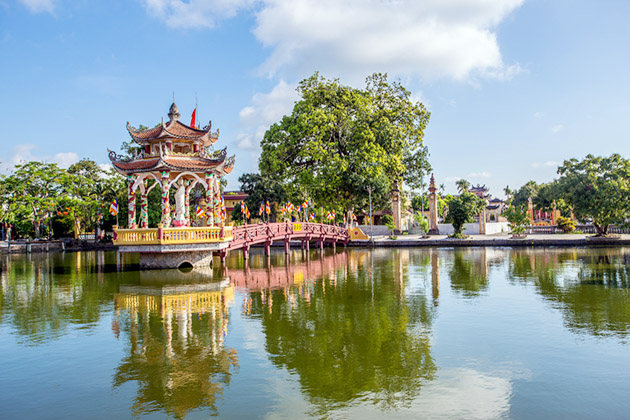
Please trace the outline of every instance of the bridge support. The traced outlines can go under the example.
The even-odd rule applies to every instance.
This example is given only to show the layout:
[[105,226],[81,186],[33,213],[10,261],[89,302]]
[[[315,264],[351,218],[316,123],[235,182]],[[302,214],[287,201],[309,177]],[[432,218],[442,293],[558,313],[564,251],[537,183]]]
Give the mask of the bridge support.
[[242,249],[243,255],[244,260],[248,260],[249,254],[249,245],[245,244]]
[[226,257],[228,252],[226,249],[222,249],[219,254],[221,263],[225,263]]
[[266,256],[270,256],[270,248],[272,244],[272,241],[266,241],[264,247],[264,251]]
[[285,254],[289,254],[290,252],[290,239],[286,238],[284,241]]

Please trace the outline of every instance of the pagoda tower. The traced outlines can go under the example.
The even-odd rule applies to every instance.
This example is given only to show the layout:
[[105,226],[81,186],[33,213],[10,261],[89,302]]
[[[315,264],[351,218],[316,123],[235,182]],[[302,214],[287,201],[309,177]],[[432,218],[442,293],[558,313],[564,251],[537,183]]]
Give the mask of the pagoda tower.
[[[178,107],[174,103],[170,106],[168,123],[163,120],[154,127],[146,130],[138,130],[127,123],[127,129],[133,141],[141,148],[133,157],[123,157],[109,150],[109,157],[115,170],[127,178],[128,188],[128,219],[126,229],[115,227],[113,242],[119,247],[119,252],[136,252],[140,254],[140,268],[170,268],[181,267],[185,264],[197,267],[212,265],[212,253],[225,249],[232,239],[232,227],[224,227],[224,219],[220,188],[220,179],[232,171],[235,161],[234,155],[228,158],[226,148],[213,153],[209,147],[218,141],[219,131],[211,132],[211,123],[200,129],[181,123]],[[191,227],[189,193],[199,184],[205,192],[204,226]],[[157,227],[148,227],[148,193],[157,186],[161,192],[161,220]],[[175,210],[170,207],[170,191],[174,191]],[[136,218],[137,196],[140,202],[140,218]]]
[[[128,182],[128,229],[148,228],[147,198],[149,191],[156,187],[160,188],[162,195],[162,212],[161,223],[162,227],[190,227],[189,193],[197,185],[201,185],[205,190],[206,212],[206,226],[222,226],[221,207],[221,198],[219,186],[220,178],[230,173],[233,168],[235,160],[234,156],[227,158],[226,149],[210,154],[207,148],[218,141],[219,130],[213,133],[211,123],[200,129],[181,123],[177,106],[174,102],[170,107],[168,123],[163,120],[153,128],[141,131],[127,123],[127,129],[133,141],[141,147],[141,151],[131,158],[125,158],[109,150],[109,157],[115,170],[126,177]],[[175,191],[175,207],[174,218],[171,214],[170,201],[171,188]],[[139,221],[136,217],[136,205],[137,195],[140,200],[140,208]]]

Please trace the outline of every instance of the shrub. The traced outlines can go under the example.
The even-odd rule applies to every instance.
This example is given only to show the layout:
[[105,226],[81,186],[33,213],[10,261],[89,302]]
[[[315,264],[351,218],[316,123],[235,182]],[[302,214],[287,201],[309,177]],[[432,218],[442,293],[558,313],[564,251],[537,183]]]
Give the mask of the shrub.
[[524,206],[511,206],[505,210],[504,215],[507,219],[509,223],[510,228],[514,234],[520,234],[524,232],[526,227],[530,223],[527,211]]
[[573,220],[569,218],[560,216],[557,220],[557,226],[561,229],[562,229],[564,233],[569,233],[575,231],[577,223]]

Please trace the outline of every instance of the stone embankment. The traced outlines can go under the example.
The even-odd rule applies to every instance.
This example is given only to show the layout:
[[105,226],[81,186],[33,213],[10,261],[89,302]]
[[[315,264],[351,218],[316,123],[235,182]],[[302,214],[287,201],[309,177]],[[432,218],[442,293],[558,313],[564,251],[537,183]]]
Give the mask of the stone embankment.
[[46,240],[30,241],[19,240],[10,242],[4,241],[0,241],[0,253],[35,253],[61,251],[77,251],[100,250],[116,250],[117,247],[110,243],[103,243],[91,241],[77,240],[60,240],[44,241]]
[[[593,238],[593,235],[575,234],[531,234],[521,239],[512,239],[508,233],[498,235],[473,235],[468,239],[453,239],[443,235],[431,236],[425,239],[420,235],[400,235],[395,240],[385,236],[374,236],[374,246],[381,247],[536,247],[540,246],[567,247],[600,246],[611,246],[630,245],[630,235],[626,234],[622,235],[618,238]],[[351,241],[348,246],[369,246],[372,241]]]

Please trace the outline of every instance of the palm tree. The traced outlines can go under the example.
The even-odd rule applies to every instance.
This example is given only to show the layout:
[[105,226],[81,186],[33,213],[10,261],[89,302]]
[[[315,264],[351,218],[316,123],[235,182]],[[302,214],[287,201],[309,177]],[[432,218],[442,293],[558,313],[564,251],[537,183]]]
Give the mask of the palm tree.
[[459,179],[456,183],[457,188],[460,193],[466,192],[468,191],[470,187],[470,183],[467,180],[463,179]]

